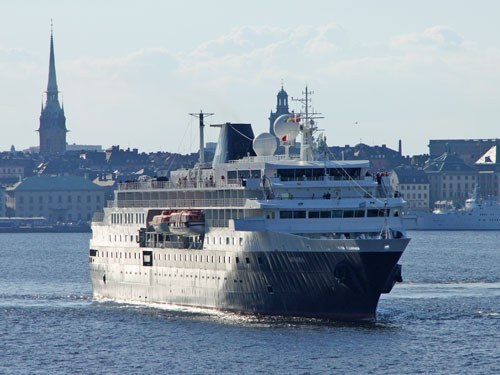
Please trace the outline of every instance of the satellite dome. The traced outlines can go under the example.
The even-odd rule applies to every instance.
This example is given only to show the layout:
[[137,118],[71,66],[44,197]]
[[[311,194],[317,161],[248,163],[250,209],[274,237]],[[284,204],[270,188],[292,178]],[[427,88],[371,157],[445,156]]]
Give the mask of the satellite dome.
[[276,150],[277,146],[277,140],[275,136],[269,133],[262,133],[256,137],[253,141],[253,148],[257,156],[272,156]]
[[274,131],[277,137],[282,141],[291,141],[295,139],[300,132],[300,127],[299,122],[300,120],[293,114],[285,114],[280,116],[275,120],[274,127]]

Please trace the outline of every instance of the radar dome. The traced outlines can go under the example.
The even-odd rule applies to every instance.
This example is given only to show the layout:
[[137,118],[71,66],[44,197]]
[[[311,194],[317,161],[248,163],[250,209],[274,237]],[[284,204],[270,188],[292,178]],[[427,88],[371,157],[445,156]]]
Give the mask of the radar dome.
[[253,141],[253,148],[257,156],[272,156],[276,150],[277,146],[277,140],[275,136],[269,133],[262,133],[256,137]]
[[294,114],[285,114],[280,116],[275,120],[274,127],[274,131],[277,137],[282,141],[291,141],[295,139],[300,132],[300,128],[299,121]]

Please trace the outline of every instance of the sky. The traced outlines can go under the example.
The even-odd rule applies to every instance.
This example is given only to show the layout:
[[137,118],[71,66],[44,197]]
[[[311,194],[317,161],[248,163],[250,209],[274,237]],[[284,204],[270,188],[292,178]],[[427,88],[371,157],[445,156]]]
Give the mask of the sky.
[[[396,0],[362,1],[250,1],[113,1],[14,1],[0,0],[0,151],[9,150],[13,144],[18,151],[37,144],[41,102],[47,86],[51,19],[53,23],[57,80],[66,113],[69,143],[138,148],[140,152],[164,151],[185,153],[196,152],[199,146],[197,120],[188,113],[202,111],[215,113],[207,123],[241,122],[252,123],[255,135],[268,131],[270,111],[276,107],[276,96],[282,84],[290,97],[300,97],[306,85],[313,91],[312,106],[326,117],[318,122],[330,145],[384,144],[396,150],[401,138],[404,155],[428,153],[428,139],[467,138],[500,138],[500,1],[421,0],[412,2]],[[218,129],[206,127],[205,141],[217,141]],[[299,103],[290,101],[290,109],[301,110]]]

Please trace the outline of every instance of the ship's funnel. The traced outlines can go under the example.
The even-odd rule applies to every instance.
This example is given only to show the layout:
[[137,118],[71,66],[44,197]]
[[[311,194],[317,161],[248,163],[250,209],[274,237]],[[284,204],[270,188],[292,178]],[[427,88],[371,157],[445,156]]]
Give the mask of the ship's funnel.
[[256,155],[253,149],[252,144],[254,138],[254,134],[252,129],[251,124],[233,123],[227,123],[219,125],[210,125],[213,127],[221,127],[217,146],[213,161],[213,167],[217,164],[226,163],[232,160],[238,160],[248,155],[252,156]]

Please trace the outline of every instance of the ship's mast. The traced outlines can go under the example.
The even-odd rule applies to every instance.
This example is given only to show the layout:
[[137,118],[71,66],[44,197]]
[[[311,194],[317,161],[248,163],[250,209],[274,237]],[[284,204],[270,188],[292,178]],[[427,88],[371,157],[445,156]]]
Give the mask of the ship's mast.
[[301,98],[291,98],[292,101],[296,101],[301,103],[302,105],[301,117],[304,116],[306,121],[300,126],[300,130],[302,135],[302,140],[300,150],[300,159],[304,161],[313,161],[313,148],[314,144],[313,133],[318,129],[314,120],[322,118],[319,113],[315,112],[310,105],[311,100],[309,96],[315,92],[313,92],[308,90],[307,84],[305,90],[301,94],[305,96]]
[[204,163],[205,161],[204,154],[204,118],[207,117],[214,115],[214,113],[203,113],[201,109],[199,113],[189,113],[191,116],[199,118],[200,144],[200,152],[199,161],[201,167]]

